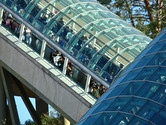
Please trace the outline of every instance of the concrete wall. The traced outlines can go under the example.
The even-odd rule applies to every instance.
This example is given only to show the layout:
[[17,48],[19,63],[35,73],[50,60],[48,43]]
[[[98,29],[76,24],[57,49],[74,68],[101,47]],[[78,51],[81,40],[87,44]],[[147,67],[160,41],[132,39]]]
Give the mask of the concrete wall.
[[0,35],[0,65],[10,72],[11,73],[16,77],[25,85],[35,93],[41,98],[56,109],[58,111],[65,117],[71,121],[73,123],[77,122],[88,109],[90,108],[91,104],[89,103],[60,80],[57,78],[60,76],[56,76],[50,73],[49,70],[45,69],[32,58],[29,56],[14,44],[1,34]]

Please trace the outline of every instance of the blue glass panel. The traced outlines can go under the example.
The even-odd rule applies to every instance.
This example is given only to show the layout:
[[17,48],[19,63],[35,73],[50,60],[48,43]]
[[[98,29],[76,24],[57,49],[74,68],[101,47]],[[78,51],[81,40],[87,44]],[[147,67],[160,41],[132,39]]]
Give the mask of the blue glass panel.
[[108,124],[119,125],[127,125],[129,122],[132,116],[128,115],[129,114],[118,113],[118,115],[116,115],[116,118],[115,116],[113,120],[108,122]]
[[[98,115],[94,115],[87,118],[86,121],[84,121],[83,125],[90,125],[94,124],[96,119],[98,119],[98,117],[99,117],[103,114],[96,114]],[[81,125],[81,124],[80,123],[80,125]]]
[[157,69],[155,73],[155,69],[154,71],[151,70],[153,74],[149,79],[153,81],[164,83],[166,84],[166,73],[165,75],[166,68],[164,67],[157,67],[159,68],[155,68]]
[[123,110],[123,107],[127,104],[130,99],[129,97],[117,97],[113,103],[105,110],[110,111],[119,111]]
[[95,125],[108,125],[108,123],[117,115],[114,113],[104,113],[95,121]]
[[[145,106],[142,106],[140,110],[137,112],[137,115],[144,118],[149,117],[151,117],[152,114],[153,115],[155,111],[158,112],[161,107],[161,106],[153,103],[149,101],[148,102],[143,105]],[[150,104],[150,105],[149,106],[149,104]],[[150,115],[150,116],[149,116],[149,115]]]
[[125,89],[128,85],[128,83],[120,85],[119,85],[114,88],[113,89],[109,95],[109,97],[113,97],[119,95],[121,95],[122,91],[123,93],[124,87]]
[[166,109],[164,108],[162,108],[160,112],[156,113],[151,119],[151,121],[158,125],[164,125],[166,121],[166,114],[165,116],[166,112]]
[[[144,85],[144,82],[129,82],[129,83],[123,85],[118,85],[123,87],[123,91],[121,89],[122,93],[120,95],[135,95],[140,88],[141,87]],[[128,86],[127,85],[128,85]],[[127,87],[126,86],[127,86]],[[122,89],[122,88],[121,88]]]
[[159,42],[158,42],[152,46],[150,50],[147,54],[154,52],[152,53],[156,52],[161,51],[166,51],[166,44],[165,46],[166,42],[166,41],[161,41]]
[[136,114],[145,103],[147,101],[139,98],[137,98],[131,97],[127,104],[123,109],[124,112],[129,112],[133,114]]
[[165,92],[166,88],[165,86],[161,86],[155,93],[152,98],[154,100],[158,102],[160,102],[164,104],[165,103],[164,99],[165,101],[166,91]]
[[3,0],[1,1],[9,7],[11,7],[13,3],[13,0]]
[[148,121],[144,119],[139,118],[134,116],[130,122],[129,121],[128,125],[155,125],[149,121]]
[[135,78],[139,73],[142,69],[136,69],[136,70],[129,72],[125,78],[124,78],[122,82],[130,81],[131,80]]
[[149,79],[152,74],[157,70],[157,67],[144,67],[146,68],[142,68],[142,71],[138,73],[136,78],[134,79],[137,80],[145,80]]
[[98,113],[96,112],[109,111],[107,109],[115,100],[115,98],[113,98],[105,100],[99,104],[98,103],[98,107],[94,110],[93,114]]
[[155,56],[153,55],[155,57],[150,60],[149,61],[148,65],[164,65],[166,60],[166,54],[164,53],[159,53],[155,54]]

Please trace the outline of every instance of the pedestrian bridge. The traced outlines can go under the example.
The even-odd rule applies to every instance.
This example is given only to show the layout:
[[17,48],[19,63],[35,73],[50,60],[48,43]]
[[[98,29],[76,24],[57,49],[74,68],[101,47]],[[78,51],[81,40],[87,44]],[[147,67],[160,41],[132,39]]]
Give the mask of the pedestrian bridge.
[[[46,102],[52,106],[73,123],[77,122],[82,116],[95,102],[96,98],[89,94],[89,88],[91,77],[95,79],[98,84],[102,84],[107,88],[109,87],[114,77],[138,55],[146,46],[151,40],[146,36],[135,29],[115,15],[110,12],[105,8],[95,1],[93,0],[91,2],[83,1],[64,0],[60,1],[47,1],[43,0],[27,2],[26,0],[19,1],[2,0],[0,3],[1,8],[0,13],[0,24],[1,22],[0,30],[1,34],[0,35],[0,63],[2,68],[8,71],[32,91]],[[58,51],[63,54],[63,64],[61,67],[53,65],[53,61],[49,55],[57,53],[55,52]],[[68,65],[70,61],[72,64],[72,76],[68,71]],[[13,25],[7,23],[11,21]]]
[[45,101],[56,109],[65,116],[65,117],[74,122],[78,121],[85,112],[94,104],[96,99],[95,99],[90,95],[87,93],[85,93],[85,91],[69,78],[66,76],[54,66],[46,60],[44,59],[24,43],[19,41],[19,40],[3,27],[0,27],[0,66],[2,67],[13,75],[17,78],[26,86],[32,91]]

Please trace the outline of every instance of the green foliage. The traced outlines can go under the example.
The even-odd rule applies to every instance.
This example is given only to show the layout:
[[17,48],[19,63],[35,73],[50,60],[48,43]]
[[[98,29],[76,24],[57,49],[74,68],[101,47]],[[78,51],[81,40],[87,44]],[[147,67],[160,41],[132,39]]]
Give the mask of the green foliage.
[[[63,121],[64,123],[63,118],[59,113],[55,119],[55,117],[53,112],[50,112],[50,116],[47,112],[47,114],[43,114],[41,117],[41,121],[42,125],[63,125]],[[25,123],[25,125],[34,125],[36,124],[32,121],[31,120],[27,120]]]
[[25,123],[25,125],[35,125],[33,121],[29,120],[28,119]]
[[57,118],[54,117],[54,116],[52,112],[51,113],[50,117],[48,114],[43,114],[43,116],[41,118],[42,125],[62,125],[63,123],[63,117],[60,115],[59,114]]

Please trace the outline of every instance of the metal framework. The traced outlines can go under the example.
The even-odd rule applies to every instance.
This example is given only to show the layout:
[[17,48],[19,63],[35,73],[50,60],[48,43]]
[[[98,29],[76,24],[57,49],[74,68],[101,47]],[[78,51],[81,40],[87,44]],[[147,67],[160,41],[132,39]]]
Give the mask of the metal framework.
[[[64,54],[69,60],[89,74],[98,81],[108,87],[108,81],[105,81],[105,78],[109,79],[112,73],[115,76],[118,72],[135,58],[151,40],[151,39],[146,36],[139,31],[134,28],[130,25],[122,20],[117,16],[109,11],[108,9],[101,5],[95,0],[88,1],[86,0],[34,0],[30,1],[22,0],[13,1],[7,0],[1,0],[1,7],[7,10],[19,21],[23,23],[27,26],[36,34],[43,39],[50,45]],[[62,42],[57,42],[58,38],[62,38]],[[8,8],[12,9],[13,11],[9,10]],[[69,35],[70,39],[66,37]],[[98,70],[98,73],[95,72]]]
[[97,102],[82,118],[78,123],[78,125],[84,125],[89,124],[93,125],[108,124],[114,125],[125,124],[131,125],[136,124],[140,124],[161,125],[165,123],[166,119],[166,72],[165,74],[166,68],[166,47],[165,49],[166,43],[166,34],[165,29],[144,49],[144,50],[128,67],[118,78],[112,85],[109,89]]

